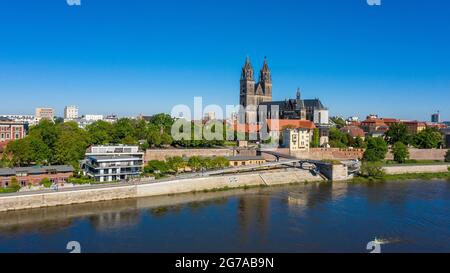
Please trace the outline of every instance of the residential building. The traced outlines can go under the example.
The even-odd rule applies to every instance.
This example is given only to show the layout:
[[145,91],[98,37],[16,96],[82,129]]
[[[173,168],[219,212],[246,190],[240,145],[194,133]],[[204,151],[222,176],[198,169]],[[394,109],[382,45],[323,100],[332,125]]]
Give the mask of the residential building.
[[40,166],[28,167],[6,168],[0,168],[0,187],[7,187],[11,186],[12,179],[15,177],[20,186],[24,187],[30,185],[39,185],[44,178],[48,179],[54,183],[63,183],[67,181],[73,175],[74,169],[72,166],[66,165],[60,165],[56,166]]
[[314,129],[317,128],[313,122],[306,120],[289,120],[283,119],[275,120],[271,119],[267,121],[267,131],[271,138],[275,140],[283,139],[282,133],[287,129],[298,129],[300,134],[305,135],[309,139],[308,144],[308,150],[309,148],[309,144],[312,138]]
[[36,120],[35,116],[31,115],[26,115],[10,114],[6,114],[4,115],[0,115],[0,118],[6,118],[18,123],[29,124],[27,125],[31,126],[36,124]]
[[87,150],[85,163],[83,167],[84,175],[91,177],[100,182],[109,182],[122,180],[126,180],[131,178],[140,176],[143,170],[144,164],[144,153],[140,151],[138,146],[132,146],[118,145],[116,146],[92,146]]
[[359,137],[363,139],[365,138],[365,134],[364,130],[359,127],[355,126],[346,126],[340,129],[340,131],[344,133],[348,134],[352,137],[354,138]]
[[89,122],[93,122],[105,119],[103,115],[92,114],[88,114],[84,116],[84,119]]
[[408,129],[408,132],[411,134],[416,134],[426,129],[427,127],[425,122],[415,121],[401,121],[401,123],[405,124]]
[[367,119],[361,122],[361,127],[364,131],[366,133],[370,135],[375,134],[380,134],[380,133],[384,134],[389,128],[387,124],[381,119],[376,118],[369,118],[371,119]]
[[258,165],[266,163],[266,160],[261,156],[233,156],[231,157],[226,157],[230,164],[230,166],[234,167],[245,166],[254,165]]
[[359,122],[359,117],[355,116],[354,116],[347,118],[346,122],[348,123],[346,124],[351,124],[355,122]]
[[75,106],[66,106],[64,110],[64,119],[69,120],[71,120],[78,119],[79,115],[79,109]]
[[295,129],[285,129],[283,132],[282,143],[282,147],[287,148],[291,151],[299,151],[303,150],[305,151],[309,150],[310,146],[310,142],[312,141],[312,135],[310,130],[305,128],[297,128]]
[[24,138],[28,129],[28,124],[25,124],[21,122],[17,122],[9,119],[8,118],[0,117],[0,143],[2,143],[16,140]]
[[35,117],[38,123],[39,122],[44,119],[46,120],[53,121],[55,116],[55,112],[53,108],[36,108],[35,113]]

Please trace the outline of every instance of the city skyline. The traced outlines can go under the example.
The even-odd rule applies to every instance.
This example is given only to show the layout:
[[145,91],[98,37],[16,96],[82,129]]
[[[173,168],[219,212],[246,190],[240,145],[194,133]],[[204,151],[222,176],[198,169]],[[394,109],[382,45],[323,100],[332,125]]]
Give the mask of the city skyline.
[[[0,114],[33,114],[36,107],[53,107],[61,117],[65,106],[76,105],[82,114],[117,114],[123,116],[149,115],[161,112],[169,112],[177,104],[193,105],[194,96],[203,96],[204,104],[235,105],[239,104],[239,76],[246,57],[250,57],[255,68],[260,68],[266,55],[272,72],[274,101],[294,98],[298,86],[305,98],[320,98],[330,109],[330,115],[366,117],[370,112],[386,117],[429,121],[432,113],[440,110],[442,120],[450,120],[447,103],[450,99],[450,38],[449,20],[446,11],[450,4],[444,1],[411,1],[407,4],[384,1],[381,6],[370,6],[364,1],[247,1],[194,2],[144,3],[140,1],[108,1],[108,4],[85,0],[81,6],[69,6],[63,1],[36,3],[32,1],[12,2],[0,11],[0,23],[5,26],[0,32],[5,41],[0,44],[0,88],[3,102]],[[204,27],[206,21],[211,25]]]

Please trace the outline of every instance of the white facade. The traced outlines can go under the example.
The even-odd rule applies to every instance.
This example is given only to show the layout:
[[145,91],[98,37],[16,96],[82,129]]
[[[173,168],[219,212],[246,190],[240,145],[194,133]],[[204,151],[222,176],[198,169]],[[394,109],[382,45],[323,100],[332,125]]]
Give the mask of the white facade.
[[314,118],[313,122],[316,124],[329,124],[329,110],[314,110]]
[[104,118],[104,116],[103,115],[87,114],[89,115],[85,115],[84,118],[87,121],[96,121],[103,120]]
[[25,115],[7,114],[3,114],[5,115],[0,115],[0,117],[4,117],[14,121],[14,122],[26,124],[30,125],[34,125],[36,124],[36,120],[35,116],[31,115]]
[[77,119],[79,116],[79,109],[75,106],[66,106],[64,110],[64,118],[70,120]]
[[311,141],[312,139],[312,133],[310,129],[300,128],[298,129],[287,129],[283,131],[283,146],[290,149],[290,151],[294,151],[309,150]]
[[116,146],[92,146],[87,150],[86,157],[86,161],[84,165],[84,174],[91,177],[95,178],[97,181],[102,182],[122,181],[139,176],[142,172],[144,165],[144,153],[140,151],[138,146],[114,145]]

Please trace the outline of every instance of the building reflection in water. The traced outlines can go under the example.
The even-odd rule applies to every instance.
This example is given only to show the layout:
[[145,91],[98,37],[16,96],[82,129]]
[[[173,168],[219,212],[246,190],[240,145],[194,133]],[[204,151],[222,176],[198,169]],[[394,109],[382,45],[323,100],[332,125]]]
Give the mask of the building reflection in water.
[[260,243],[265,243],[270,221],[270,207],[271,197],[268,195],[249,195],[239,197],[238,202],[238,223],[240,230],[240,238],[241,242],[245,244],[251,236],[259,236]]
[[135,209],[134,210],[122,211],[103,213],[95,215],[88,217],[90,223],[94,229],[103,231],[106,230],[119,229],[134,226],[139,224],[140,218],[140,211]]

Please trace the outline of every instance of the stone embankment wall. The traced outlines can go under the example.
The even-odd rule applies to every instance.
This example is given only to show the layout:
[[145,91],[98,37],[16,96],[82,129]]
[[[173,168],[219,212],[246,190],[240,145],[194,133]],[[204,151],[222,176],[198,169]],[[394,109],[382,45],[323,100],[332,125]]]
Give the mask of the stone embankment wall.
[[[300,159],[323,160],[345,160],[360,159],[363,157],[364,151],[361,149],[350,149],[328,148],[312,148],[307,151],[302,151],[290,152],[289,149],[284,148],[276,149],[276,153],[277,152],[288,155],[294,156]],[[266,157],[266,159],[270,160],[274,158],[273,156],[266,155],[262,154]]]
[[96,189],[92,189],[74,190],[57,192],[29,194],[23,195],[16,195],[0,196],[0,211],[4,211],[45,207],[57,206],[75,204],[93,202],[111,200],[131,198],[136,196],[136,190],[135,186],[124,186],[122,187],[116,187]]
[[146,163],[151,160],[164,160],[169,157],[179,156],[184,157],[200,156],[204,157],[223,156],[233,156],[233,149],[224,148],[222,149],[150,149],[146,150],[144,159]]
[[[308,151],[289,152],[289,149],[278,149],[277,152],[286,154],[294,156],[300,159],[325,160],[343,160],[362,159],[364,153],[364,149],[353,149],[323,148],[312,148]],[[409,149],[410,155],[410,159],[415,160],[436,160],[443,161],[445,157],[447,150],[445,149]],[[393,160],[393,155],[391,151],[386,155],[386,159]],[[274,159],[270,156],[267,156],[267,159]]]
[[[445,155],[447,151],[446,149],[409,149],[410,157],[410,159],[415,160],[438,160],[442,161],[445,159]],[[391,160],[393,160],[393,155],[391,151],[386,155],[386,159]]]
[[443,164],[441,165],[414,165],[392,166],[388,166],[383,168],[387,174],[396,174],[415,173],[439,173],[448,172],[448,168],[450,167],[450,164]]
[[246,174],[239,175],[195,178],[155,183],[132,185],[118,186],[96,189],[76,189],[58,192],[35,193],[25,194],[0,196],[0,211],[4,211],[56,206],[65,205],[131,198],[186,193],[197,191],[205,191],[223,188],[237,188],[247,186],[277,185],[308,181],[324,181],[321,177],[312,175],[309,171],[294,169],[289,169],[270,172]]

